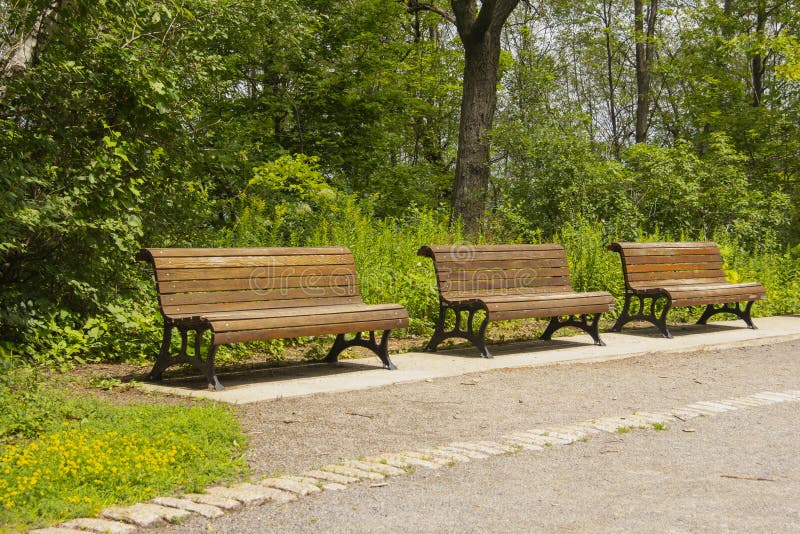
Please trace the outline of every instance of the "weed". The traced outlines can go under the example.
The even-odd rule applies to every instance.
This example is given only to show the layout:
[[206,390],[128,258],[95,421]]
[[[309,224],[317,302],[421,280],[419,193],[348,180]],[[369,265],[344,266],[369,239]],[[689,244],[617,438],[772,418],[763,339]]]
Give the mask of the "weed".
[[665,425],[657,422],[652,424],[652,428],[656,431],[664,431],[668,429],[669,428]]
[[616,433],[621,434],[625,434],[630,432],[632,430],[628,427],[619,427],[616,429]]

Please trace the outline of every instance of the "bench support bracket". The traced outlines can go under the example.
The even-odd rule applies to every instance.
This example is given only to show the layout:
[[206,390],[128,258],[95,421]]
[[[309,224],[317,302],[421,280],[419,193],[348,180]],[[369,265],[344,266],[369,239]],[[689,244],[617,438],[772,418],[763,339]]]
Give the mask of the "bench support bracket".
[[355,346],[363,347],[371,350],[379,357],[382,362],[385,369],[393,370],[397,369],[394,363],[390,360],[388,352],[388,342],[391,330],[384,330],[380,342],[376,342],[376,338],[374,330],[369,332],[369,339],[365,339],[361,337],[361,332],[356,333],[354,338],[347,340],[344,333],[337,335],[333,345],[324,361],[328,363],[336,363],[340,353],[348,348]]
[[752,320],[750,314],[754,301],[748,301],[743,309],[741,306],[742,303],[726,303],[718,307],[712,304],[707,305],[702,315],[698,320],[696,324],[707,324],[708,319],[714,315],[721,313],[730,313],[742,319],[750,329],[757,329]]
[[[614,332],[620,332],[623,326],[629,322],[637,320],[649,322],[658,328],[664,338],[673,338],[667,326],[667,316],[668,312],[671,307],[671,301],[666,293],[656,293],[652,295],[641,295],[630,292],[626,292],[624,305],[621,313],[617,321],[611,329]],[[630,310],[631,306],[631,302],[634,297],[638,299],[638,309],[636,315],[631,315]],[[662,297],[665,301],[662,310],[659,315],[656,311],[656,304]],[[649,306],[644,305],[646,298],[650,300]]]
[[601,312],[594,314],[587,314],[568,316],[565,320],[558,316],[552,317],[547,327],[539,339],[546,340],[551,340],[553,333],[562,327],[569,326],[579,328],[591,336],[596,346],[606,346],[599,336],[599,323]]
[[[487,347],[485,341],[485,335],[489,320],[487,312],[476,332],[474,322],[474,315],[479,309],[474,307],[462,306],[451,306],[440,303],[440,312],[438,320],[436,324],[434,333],[424,350],[426,352],[436,352],[438,345],[446,339],[455,338],[462,338],[466,339],[475,345],[483,358],[493,358]],[[451,330],[446,330],[446,318],[448,310],[453,310],[455,314],[455,324]],[[466,321],[466,331],[462,327],[462,314],[467,314]]]
[[[155,363],[147,377],[147,381],[160,381],[165,370],[173,365],[187,363],[192,365],[206,377],[209,389],[217,391],[225,390],[215,374],[214,361],[218,346],[213,344],[210,345],[204,359],[201,355],[203,333],[207,331],[209,327],[187,328],[171,324],[165,324],[161,347]],[[177,355],[171,356],[171,346],[172,336],[174,328],[178,328],[181,338],[181,347]],[[190,356],[187,351],[189,341],[188,337],[189,331],[194,331],[194,355]]]

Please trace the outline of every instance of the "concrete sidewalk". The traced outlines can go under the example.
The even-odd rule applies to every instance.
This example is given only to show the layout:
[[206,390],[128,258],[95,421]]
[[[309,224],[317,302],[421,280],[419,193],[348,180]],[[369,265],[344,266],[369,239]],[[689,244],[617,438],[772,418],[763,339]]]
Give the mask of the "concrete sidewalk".
[[161,384],[141,384],[144,389],[168,394],[206,398],[233,404],[244,404],[280,398],[367,389],[400,383],[412,382],[505,368],[529,367],[574,362],[595,362],[626,358],[649,353],[682,352],[771,343],[800,339],[800,316],[780,316],[755,319],[758,330],[746,329],[740,320],[719,322],[703,325],[669,326],[674,339],[663,339],[654,328],[639,329],[631,328],[619,333],[600,333],[607,346],[596,347],[588,335],[558,338],[552,341],[532,341],[489,346],[495,357],[491,359],[480,358],[476,349],[472,347],[429,353],[410,352],[391,356],[399,370],[388,371],[378,368],[381,362],[375,357],[342,361],[336,365],[322,364],[307,364],[234,373],[221,373],[219,377],[226,389],[220,392],[205,390],[203,380],[168,380]]

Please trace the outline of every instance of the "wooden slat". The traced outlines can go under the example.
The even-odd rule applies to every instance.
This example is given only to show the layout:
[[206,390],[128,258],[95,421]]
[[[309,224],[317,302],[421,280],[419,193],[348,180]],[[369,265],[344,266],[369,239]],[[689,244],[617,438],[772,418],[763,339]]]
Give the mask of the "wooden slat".
[[658,255],[636,256],[625,256],[625,262],[628,268],[635,265],[654,265],[674,263],[677,264],[683,263],[694,264],[699,264],[712,263],[721,264],[722,259],[720,254],[700,254],[696,255],[676,254],[674,255]]
[[328,254],[332,255],[351,254],[347,247],[271,247],[269,248],[152,248],[144,249],[154,258],[180,257],[223,256],[285,256],[320,255]]
[[487,252],[474,252],[466,251],[458,253],[436,253],[435,258],[436,263],[482,261],[492,261],[490,262],[513,260],[526,260],[549,259],[560,258],[564,256],[564,251],[560,248],[547,248],[549,249],[535,250],[495,251]]
[[349,296],[347,297],[328,297],[317,299],[309,298],[309,299],[263,300],[217,303],[192,304],[186,305],[163,306],[164,315],[173,319],[189,316],[195,316],[228,312],[268,310],[314,306],[323,306],[343,304],[363,304],[359,296]]
[[595,306],[596,305],[613,306],[614,302],[613,296],[608,293],[603,292],[558,294],[545,298],[517,299],[501,301],[502,300],[484,300],[489,311],[532,309],[541,308],[546,309],[558,307],[563,307],[587,305]]
[[[230,268],[188,269],[161,269],[157,270],[158,281],[179,281],[225,279],[250,278],[256,276],[275,276],[276,271],[268,267],[234,267]],[[341,275],[356,275],[355,264],[341,264],[339,265],[295,266],[282,266],[279,276],[291,277],[298,276]]]
[[324,275],[322,276],[298,277],[255,277],[247,279],[219,279],[194,281],[162,282],[158,284],[158,291],[164,295],[176,293],[254,290],[258,291],[293,288],[299,288],[313,291],[323,288],[335,288],[357,285],[355,277],[351,275],[340,276],[336,275]]
[[425,249],[436,254],[460,253],[465,251],[484,252],[532,251],[556,250],[563,249],[560,244],[546,243],[544,244],[504,244],[482,245],[437,245],[422,247],[419,252],[422,253]]
[[399,304],[385,304],[369,305],[361,303],[356,304],[326,305],[256,310],[242,311],[214,312],[203,316],[205,320],[222,321],[249,319],[263,319],[299,316],[332,315],[357,312],[364,313],[370,313],[374,311],[397,310],[405,310]]
[[271,267],[276,268],[282,266],[306,266],[352,264],[353,260],[352,255],[297,255],[275,256],[216,256],[194,257],[162,258],[156,258],[154,262],[157,269],[193,268],[197,269],[243,267]]
[[453,261],[436,261],[436,267],[437,271],[456,271],[465,270],[469,271],[490,270],[519,269],[533,269],[559,267],[566,265],[566,256],[554,258],[538,258],[534,261],[528,259],[496,260]]
[[480,293],[495,290],[506,290],[518,292],[524,291],[530,293],[535,292],[541,288],[544,291],[551,291],[555,288],[561,288],[565,290],[570,288],[563,277],[554,277],[550,278],[537,278],[533,280],[520,280],[510,279],[450,281],[442,284],[440,288],[442,295],[448,295],[451,293],[461,293],[465,292]]
[[407,318],[407,312],[402,307],[395,307],[385,309],[371,310],[363,309],[358,311],[327,314],[306,314],[290,316],[231,320],[211,318],[210,323],[215,333],[234,331],[284,328],[305,326],[312,327],[330,324],[365,322],[371,323],[386,320]]
[[554,308],[543,308],[519,310],[500,311],[496,312],[492,311],[489,314],[490,320],[508,320],[530,318],[547,318],[566,315],[574,315],[604,313],[610,310],[609,306],[600,304],[586,305],[580,304]]
[[380,330],[404,328],[408,326],[408,318],[397,318],[377,321],[369,321],[347,322],[314,326],[304,326],[254,330],[249,330],[234,332],[225,332],[213,335],[213,343],[218,344],[225,344],[238,342],[307,336],[360,332],[372,330]]
[[340,287],[319,288],[318,291],[310,292],[304,288],[277,289],[257,291],[249,291],[181,293],[164,295],[161,296],[162,305],[167,306],[194,304],[206,304],[234,302],[279,300],[294,299],[307,299],[316,298],[357,296],[358,292],[358,286],[342,286]]
[[628,273],[641,273],[664,272],[677,271],[675,272],[707,271],[712,270],[717,271],[721,271],[721,261],[710,261],[708,262],[687,263],[685,262],[681,263],[665,262],[627,265],[627,269]]
[[533,280],[538,278],[557,277],[566,278],[569,274],[568,268],[565,265],[556,267],[534,267],[507,269],[456,270],[441,274],[446,274],[447,278],[441,278],[448,280],[457,281],[455,280],[508,279]]
[[673,283],[696,284],[712,284],[725,281],[725,274],[721,271],[716,272],[712,271],[706,271],[703,273],[689,273],[685,272],[679,273],[634,273],[628,275],[628,285],[633,286],[638,284],[651,285],[660,285],[671,282]]
[[612,243],[610,247],[619,248],[628,250],[645,249],[650,249],[654,250],[661,249],[686,249],[709,248],[718,248],[715,242],[707,241],[705,242],[620,242]]
[[667,286],[685,286],[683,287],[700,286],[718,283],[722,281],[720,278],[709,278],[707,279],[673,279],[651,280],[643,282],[632,282],[629,284],[631,289],[643,291],[644,290],[661,289]]
[[673,256],[680,255],[684,256],[699,255],[714,255],[719,254],[719,249],[715,246],[711,247],[686,248],[646,248],[622,249],[626,258],[631,257],[647,256],[651,257],[666,256]]

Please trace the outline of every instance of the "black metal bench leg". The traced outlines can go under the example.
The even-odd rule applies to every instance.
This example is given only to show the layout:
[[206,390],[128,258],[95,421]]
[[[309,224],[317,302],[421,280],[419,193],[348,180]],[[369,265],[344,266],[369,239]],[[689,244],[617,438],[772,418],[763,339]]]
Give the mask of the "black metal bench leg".
[[655,318],[655,306],[657,299],[653,298],[651,304],[651,315],[656,319],[652,322],[658,327],[661,332],[663,337],[671,340],[672,336],[667,326],[667,318],[668,312],[671,307],[671,302],[668,298],[665,304],[660,317]]
[[447,307],[440,305],[440,312],[439,317],[435,326],[435,329],[431,339],[423,350],[425,352],[436,352],[438,346],[447,336],[444,330],[445,326]]
[[170,352],[172,336],[174,326],[165,324],[163,334],[161,347],[155,363],[147,377],[147,381],[161,381],[163,373],[166,368],[170,366]]
[[712,304],[707,305],[706,308],[696,324],[707,324],[708,319],[714,315],[721,313],[730,313],[742,319],[750,329],[757,329],[752,320],[751,315],[751,309],[755,301],[748,301],[746,304],[744,309],[741,309],[741,303],[735,303],[731,305],[727,303],[719,307]]
[[[485,341],[485,336],[489,321],[488,312],[482,322],[477,335],[473,335],[471,339],[480,352],[482,357],[490,359],[493,357],[488,348]],[[472,330],[471,317],[470,318],[470,331]]]
[[[667,318],[668,312],[671,307],[671,301],[668,294],[664,293],[651,296],[646,296],[636,295],[632,293],[626,293],[622,312],[614,325],[610,330],[614,332],[620,332],[623,326],[629,322],[636,320],[646,321],[652,324],[659,329],[663,337],[668,338],[673,338],[667,326]],[[635,296],[639,301],[639,308],[636,314],[630,314],[631,301]],[[665,299],[664,307],[660,315],[656,315],[656,304],[661,298]],[[650,299],[649,310],[645,311],[645,299]]]
[[630,308],[631,300],[634,296],[630,293],[626,293],[623,308],[620,315],[615,323],[610,330],[614,332],[620,332],[623,326],[632,319],[630,315]]
[[188,329],[178,327],[181,338],[181,346],[176,356],[170,356],[171,350],[172,330],[177,327],[173,325],[165,325],[161,348],[155,364],[146,378],[150,381],[160,381],[165,370],[173,365],[186,363],[190,364],[204,375],[208,382],[209,388],[218,391],[224,390],[215,373],[215,355],[219,346],[212,344],[209,348],[206,357],[202,358],[202,336],[209,328],[202,328],[194,329],[195,336],[193,348],[194,356],[188,356]]
[[[219,346],[211,344],[209,348],[205,361],[203,372],[208,382],[208,388],[215,391],[223,391],[224,388],[218,379],[215,370],[215,356]],[[200,337],[199,332],[197,337]]]
[[758,329],[753,322],[751,316],[751,309],[755,301],[749,301],[746,306],[742,313],[741,317],[745,322],[748,328],[753,329]]
[[[479,351],[481,356],[485,358],[493,358],[487,347],[485,340],[485,336],[488,325],[488,311],[477,330],[474,327],[474,321],[475,313],[482,308],[472,308],[452,307],[444,305],[440,305],[440,313],[435,328],[433,336],[424,349],[425,352],[435,352],[439,344],[446,339],[455,338],[462,338],[467,340],[473,344]],[[455,317],[454,327],[450,330],[446,330],[446,318],[448,310],[453,310]],[[467,313],[466,325],[461,325],[464,321],[462,314]]]
[[355,334],[354,338],[346,341],[345,334],[337,334],[334,344],[325,358],[324,361],[328,363],[336,363],[340,353],[348,348],[355,346],[359,346],[369,349],[375,353],[382,362],[385,369],[396,370],[396,366],[389,357],[388,348],[388,341],[392,330],[384,330],[381,339],[380,343],[376,342],[374,330],[369,332],[369,339],[363,339],[360,332]]
[[587,313],[580,315],[580,319],[576,319],[574,315],[564,320],[558,316],[551,318],[547,327],[540,337],[541,340],[551,340],[554,333],[559,329],[566,326],[570,326],[578,328],[582,330],[591,336],[596,346],[606,346],[599,336],[599,320],[602,313],[591,314],[592,319],[590,323]]

